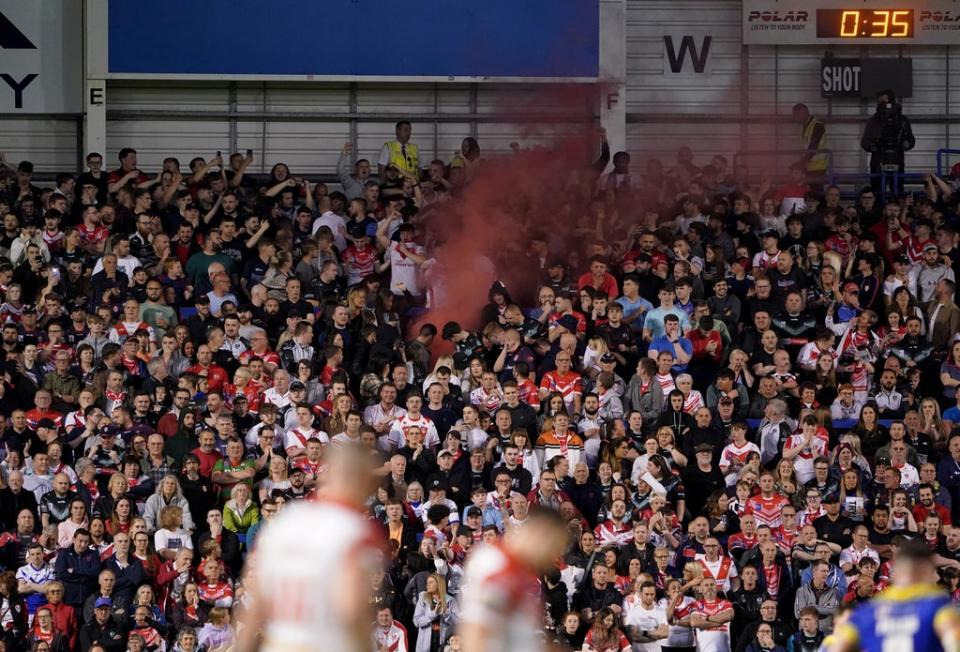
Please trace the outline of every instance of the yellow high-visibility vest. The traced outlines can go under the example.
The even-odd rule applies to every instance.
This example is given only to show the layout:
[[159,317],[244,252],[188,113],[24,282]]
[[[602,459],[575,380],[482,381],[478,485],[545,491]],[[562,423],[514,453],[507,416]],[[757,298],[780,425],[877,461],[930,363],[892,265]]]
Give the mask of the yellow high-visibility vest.
[[[825,128],[818,142],[814,143],[813,140],[814,132],[817,126],[823,126],[823,123],[818,119],[811,117],[804,126],[802,132],[802,139],[804,148],[808,150],[814,149],[814,144],[817,151],[821,151],[826,149],[826,135]],[[807,164],[807,170],[810,172],[826,172],[828,167],[828,156],[824,153],[814,155],[810,158]]]
[[410,143],[402,144],[395,140],[386,143],[390,153],[390,163],[402,170],[415,174],[419,174],[419,151],[417,146]]

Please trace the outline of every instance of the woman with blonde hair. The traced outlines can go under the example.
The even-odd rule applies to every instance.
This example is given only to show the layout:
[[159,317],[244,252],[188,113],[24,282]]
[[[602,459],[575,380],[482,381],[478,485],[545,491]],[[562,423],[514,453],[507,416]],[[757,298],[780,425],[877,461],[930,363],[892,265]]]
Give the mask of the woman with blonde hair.
[[178,549],[183,548],[192,549],[193,545],[189,532],[183,528],[183,509],[178,506],[171,505],[162,508],[159,514],[159,526],[154,535],[154,544],[158,555],[166,561],[173,560],[176,556]]
[[459,610],[456,600],[447,594],[445,579],[439,573],[433,573],[427,577],[425,591],[420,593],[417,601],[413,618],[414,625],[418,627],[418,637],[416,647],[416,652],[439,652],[453,631],[459,620]]
[[582,371],[586,376],[592,379],[596,377],[600,372],[600,359],[604,354],[609,352],[609,348],[605,339],[599,337],[589,338],[583,357]]
[[268,297],[283,301],[287,300],[286,283],[288,279],[294,276],[293,271],[293,260],[291,255],[285,251],[278,251],[271,259],[263,280],[259,283],[266,288],[268,293]]
[[260,481],[259,486],[258,493],[261,504],[275,490],[285,491],[289,489],[291,485],[288,479],[288,467],[285,458],[276,455],[271,457],[268,468],[268,473],[267,477]]
[[243,544],[248,529],[260,520],[259,510],[251,498],[251,490],[249,486],[243,483],[238,483],[230,489],[230,498],[223,507],[223,527],[235,533]]
[[944,424],[941,414],[940,407],[936,400],[930,397],[926,397],[920,403],[918,414],[919,418],[918,431],[930,437],[936,447],[947,440],[947,430]]
[[235,633],[230,623],[230,614],[227,608],[221,607],[214,607],[209,612],[207,622],[201,629],[197,637],[198,647],[211,652],[230,650],[235,639]]
[[175,475],[169,474],[161,479],[157,486],[155,493],[147,499],[143,515],[149,531],[155,531],[158,526],[158,516],[163,508],[169,506],[178,506],[182,512],[182,526],[189,531],[193,531],[195,526],[188,502],[184,496],[179,481]]
[[365,288],[361,286],[357,286],[350,289],[347,294],[346,299],[346,307],[351,321],[362,315],[366,305],[367,292]]

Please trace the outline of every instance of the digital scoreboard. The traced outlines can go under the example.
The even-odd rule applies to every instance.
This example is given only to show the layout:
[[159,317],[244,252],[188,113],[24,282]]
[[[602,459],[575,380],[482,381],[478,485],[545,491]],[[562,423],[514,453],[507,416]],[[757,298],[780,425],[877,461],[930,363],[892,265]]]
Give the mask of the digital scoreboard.
[[762,45],[879,44],[960,45],[960,0],[742,0],[742,25],[743,43]]

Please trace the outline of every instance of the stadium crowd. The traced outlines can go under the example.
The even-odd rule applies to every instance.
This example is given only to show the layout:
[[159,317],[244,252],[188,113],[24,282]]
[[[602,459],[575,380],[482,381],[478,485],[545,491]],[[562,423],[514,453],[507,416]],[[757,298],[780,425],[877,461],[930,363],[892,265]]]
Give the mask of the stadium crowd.
[[[374,459],[380,486],[367,504],[385,539],[383,570],[370,577],[371,650],[458,651],[459,597],[470,552],[522,528],[533,505],[558,510],[569,525],[569,551],[529,589],[544,598],[544,635],[560,649],[635,652],[674,649],[807,652],[818,649],[844,611],[884,590],[896,546],[919,537],[935,552],[945,588],[960,592],[960,410],[960,309],[955,303],[960,257],[960,168],[945,180],[929,174],[924,192],[884,197],[868,186],[846,201],[837,187],[809,184],[801,163],[778,185],[719,156],[696,163],[692,151],[681,147],[674,162],[647,161],[641,170],[603,141],[601,157],[540,181],[537,211],[520,204],[509,186],[495,199],[516,222],[499,251],[479,252],[502,281],[439,292],[445,279],[434,255],[445,244],[432,226],[493,168],[520,164],[525,152],[487,160],[470,137],[450,162],[422,160],[405,121],[375,161],[356,159],[346,145],[337,166],[340,190],[302,179],[279,162],[265,179],[248,175],[253,153],[191,160],[186,170],[172,157],[150,175],[138,168],[137,151],[124,147],[115,170],[93,152],[81,174],[59,174],[50,188],[34,185],[30,161],[12,167],[0,156],[0,275],[2,462],[0,466],[0,627],[4,649],[87,652],[229,650],[243,601],[243,564],[278,511],[322,487],[327,447],[357,446]],[[446,316],[467,291],[487,297],[483,309],[434,323],[440,302]]]

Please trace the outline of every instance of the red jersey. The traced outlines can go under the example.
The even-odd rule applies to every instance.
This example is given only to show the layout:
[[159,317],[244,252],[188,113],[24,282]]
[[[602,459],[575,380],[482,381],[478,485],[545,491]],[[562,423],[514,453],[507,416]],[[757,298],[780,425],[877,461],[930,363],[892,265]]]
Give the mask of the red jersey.
[[199,364],[195,364],[187,368],[186,371],[205,377],[207,380],[207,391],[221,391],[228,381],[228,377],[226,371],[218,365],[212,364],[208,367],[204,367]]
[[209,453],[205,453],[199,447],[190,452],[198,457],[200,463],[199,468],[199,474],[203,477],[207,479],[211,478],[213,468],[217,462],[224,458],[223,457],[220,452],[215,449]]
[[76,227],[80,236],[81,242],[87,245],[97,245],[102,242],[106,241],[110,234],[108,229],[99,225],[89,228],[82,223]]
[[747,500],[746,505],[746,513],[754,515],[758,525],[767,525],[773,530],[777,529],[782,525],[781,514],[782,507],[790,503],[783,495],[776,493],[769,498],[765,498],[761,495],[754,496]]
[[200,599],[206,602],[218,606],[231,607],[233,600],[233,588],[226,582],[221,580],[216,583],[212,584],[205,582],[198,583],[198,591]]
[[250,349],[242,352],[239,358],[240,363],[245,366],[249,364],[250,358],[255,356],[260,358],[264,363],[266,365],[272,365],[278,368],[281,364],[280,359],[277,353],[268,350],[261,354],[259,354]]
[[30,429],[35,430],[39,421],[43,419],[49,419],[53,421],[59,431],[63,425],[63,415],[59,412],[52,410],[41,411],[39,408],[35,408],[25,413],[28,425]]
[[368,245],[362,250],[358,249],[354,243],[345,249],[342,255],[342,261],[349,277],[349,282],[353,284],[358,282],[366,276],[373,274],[375,265],[378,255],[375,249]]
[[549,393],[558,392],[563,396],[564,402],[568,408],[572,409],[574,402],[574,397],[582,395],[582,377],[577,373],[571,370],[562,375],[557,372],[557,369],[544,374],[540,384],[540,389],[549,391]]
[[539,398],[538,389],[535,383],[529,379],[525,379],[518,383],[518,388],[520,401],[525,403],[536,409],[539,409]]

